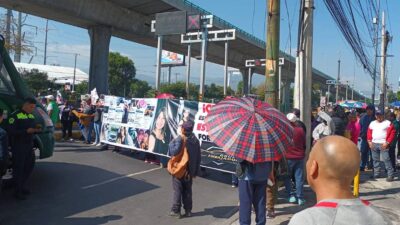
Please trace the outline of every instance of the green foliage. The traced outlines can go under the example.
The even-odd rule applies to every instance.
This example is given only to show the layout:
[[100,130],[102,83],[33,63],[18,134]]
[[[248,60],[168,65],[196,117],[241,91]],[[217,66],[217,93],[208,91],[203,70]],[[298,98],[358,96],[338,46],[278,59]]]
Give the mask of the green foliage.
[[[130,96],[136,98],[141,98],[145,97],[148,92],[152,89],[149,84],[145,81],[139,80],[137,79],[133,79],[132,83],[130,85]],[[153,95],[152,97],[154,97]]]
[[397,98],[396,94],[394,94],[393,90],[389,90],[387,94],[388,102],[391,103],[395,101],[397,101],[398,97]]
[[75,95],[80,97],[81,95],[88,94],[89,92],[89,85],[87,81],[84,81],[79,84],[75,85]]
[[243,96],[243,81],[239,81],[238,86],[237,84],[237,88],[236,95],[241,96]]
[[400,91],[397,91],[396,95],[397,93],[397,99],[400,100]]
[[[213,99],[219,101],[217,100],[222,100],[224,97],[224,91],[223,86],[221,86],[217,85],[213,83],[209,86],[205,85],[205,94],[204,98],[207,100],[209,100]],[[229,86],[227,89],[227,96],[230,96],[235,94],[235,93]]]
[[255,94],[258,95],[260,100],[264,100],[265,98],[265,84],[260,84],[260,85],[256,87]]
[[48,80],[48,78],[47,73],[40,72],[36,69],[32,69],[31,71],[28,71],[21,73],[21,75],[28,87],[32,92],[36,94],[38,93],[47,91],[47,89],[53,87],[52,82]]
[[186,84],[183,82],[179,82],[175,83],[167,84],[162,84],[160,87],[160,93],[169,93],[173,95],[177,98],[183,97],[184,99],[195,100],[197,99],[198,93],[198,87],[195,86],[197,85],[191,84],[189,86],[189,94],[190,94],[189,98],[186,98]]
[[132,60],[127,57],[123,56],[117,52],[109,52],[109,90],[112,95],[121,96],[127,96],[131,95],[130,90],[131,85],[134,81],[136,73],[136,69]]

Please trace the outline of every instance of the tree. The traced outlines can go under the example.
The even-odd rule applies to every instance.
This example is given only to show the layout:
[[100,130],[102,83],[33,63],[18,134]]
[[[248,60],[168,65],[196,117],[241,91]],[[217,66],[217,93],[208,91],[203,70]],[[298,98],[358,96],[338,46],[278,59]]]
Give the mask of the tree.
[[[138,79],[134,79],[130,85],[130,95],[135,98],[141,98],[145,97],[148,92],[152,89],[149,84],[145,81],[139,80]],[[154,97],[153,95],[152,97]]]
[[33,93],[37,94],[41,92],[47,91],[48,88],[53,86],[51,82],[48,79],[47,73],[40,72],[36,69],[32,69],[31,71],[25,71],[21,73],[21,75],[28,87]]
[[239,81],[238,86],[237,84],[237,88],[236,95],[241,96],[243,96],[243,81]]
[[[212,83],[210,86],[206,85],[205,88],[205,97],[204,95],[205,100],[209,100],[213,99],[217,101],[220,100],[222,100],[224,97],[224,92],[223,86],[215,85],[217,84]],[[230,96],[235,94],[235,93],[229,86],[227,89],[227,96]]]
[[75,85],[75,90],[76,96],[80,97],[80,95],[83,95],[88,93],[89,89],[89,85],[87,81],[84,81],[80,83]]
[[133,84],[136,73],[136,69],[132,60],[127,57],[123,56],[117,52],[109,52],[109,89],[111,94],[118,96],[126,96],[131,94],[129,92],[132,82]]
[[393,90],[389,89],[387,94],[388,102],[391,103],[397,101],[398,97],[397,98],[396,94],[394,94]]
[[176,83],[166,84],[162,84],[160,88],[160,93],[169,93],[173,95],[178,98],[182,97],[183,98],[189,100],[197,100],[198,92],[198,87],[195,87],[197,86],[193,84],[189,84],[189,92],[190,96],[188,98],[186,95],[186,83],[182,82],[178,82]]

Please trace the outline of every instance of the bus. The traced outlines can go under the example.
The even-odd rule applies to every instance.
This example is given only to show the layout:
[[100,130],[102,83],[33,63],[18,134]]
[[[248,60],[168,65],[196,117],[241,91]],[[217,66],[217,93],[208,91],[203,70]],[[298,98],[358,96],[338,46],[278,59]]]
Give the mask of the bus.
[[[7,121],[7,116],[22,106],[23,99],[29,97],[35,98],[34,94],[29,89],[15,67],[5,47],[5,41],[4,37],[0,35],[0,106],[4,111],[4,120]],[[51,157],[54,149],[54,126],[44,107],[37,101],[36,108],[33,113],[35,117],[35,123],[42,127],[42,132],[34,135],[34,148],[35,152],[40,159]],[[4,126],[4,122],[0,125],[0,126]]]

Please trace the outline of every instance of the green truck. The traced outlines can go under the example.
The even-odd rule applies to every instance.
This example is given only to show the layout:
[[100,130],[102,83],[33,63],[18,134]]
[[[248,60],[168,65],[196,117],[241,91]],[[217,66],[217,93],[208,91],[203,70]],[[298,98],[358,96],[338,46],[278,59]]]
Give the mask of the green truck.
[[[5,111],[4,119],[6,120],[8,115],[15,111],[17,109],[21,107],[24,98],[29,97],[35,97],[27,87],[13,63],[5,47],[4,37],[0,35],[0,108],[4,109]],[[39,103],[37,103],[37,107],[33,113],[35,117],[36,123],[42,127],[43,132],[35,135],[34,142],[34,148],[38,150],[38,155],[40,159],[51,157],[54,149],[54,126],[44,107]]]

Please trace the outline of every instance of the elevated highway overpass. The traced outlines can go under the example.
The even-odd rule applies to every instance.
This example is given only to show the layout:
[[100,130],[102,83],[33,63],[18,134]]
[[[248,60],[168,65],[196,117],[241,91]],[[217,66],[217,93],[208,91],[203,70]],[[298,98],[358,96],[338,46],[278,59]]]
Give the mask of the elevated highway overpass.
[[[100,93],[108,93],[108,85],[107,81],[109,44],[111,36],[114,36],[152,47],[157,47],[157,38],[151,31],[151,21],[155,19],[155,13],[178,11],[185,11],[196,14],[212,14],[186,0],[84,0],[0,0],[0,6],[79,27],[88,29],[91,42],[89,81],[90,88],[96,87]],[[214,29],[236,29],[236,40],[230,41],[228,65],[241,70],[245,84],[249,76],[245,66],[245,61],[249,59],[260,59],[265,58],[265,42],[236,27],[228,22],[214,15]],[[180,35],[164,36],[163,41],[163,49],[187,55],[187,46],[181,43]],[[207,61],[224,65],[224,43],[210,42],[208,48]],[[282,68],[282,80],[293,82],[294,78],[295,61],[293,57],[281,52],[281,57],[285,58],[286,63]],[[325,81],[333,78],[315,69],[313,73],[313,82],[320,83],[322,88],[326,90]],[[200,44],[194,44],[192,48],[192,55],[200,55]],[[264,74],[263,68],[256,68],[254,72],[260,74]],[[359,93],[355,92],[355,98],[360,98]],[[221,78],[224,75],[221,70]]]

